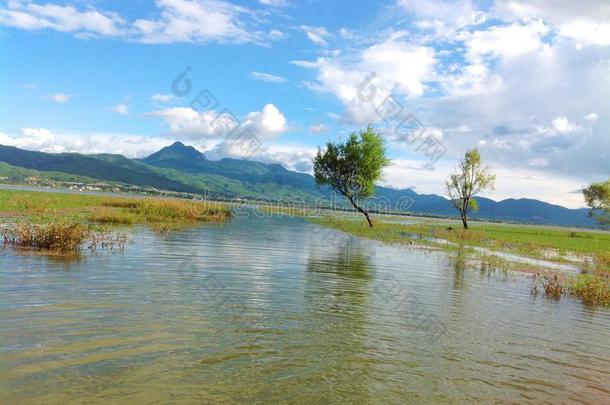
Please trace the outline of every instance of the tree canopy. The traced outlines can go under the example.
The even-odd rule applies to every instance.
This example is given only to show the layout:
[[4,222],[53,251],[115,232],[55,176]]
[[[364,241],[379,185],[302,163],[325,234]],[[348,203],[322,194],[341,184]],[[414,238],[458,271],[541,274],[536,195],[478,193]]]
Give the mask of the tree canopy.
[[375,184],[381,177],[384,168],[390,164],[387,154],[384,139],[369,125],[365,130],[351,134],[345,143],[336,143],[328,142],[324,151],[319,149],[314,160],[314,174],[317,185],[327,185],[347,198],[354,207],[365,216],[370,226],[373,226],[368,213],[358,202],[362,198],[370,197],[374,194]]
[[466,152],[463,160],[461,160],[456,173],[451,175],[446,184],[448,194],[453,204],[460,213],[464,229],[468,229],[467,217],[469,210],[478,211],[478,204],[474,197],[482,191],[486,189],[493,189],[496,177],[495,175],[491,173],[489,168],[483,166],[481,156],[477,149],[473,149]]
[[604,182],[599,182],[593,183],[587,188],[582,191],[587,205],[591,208],[589,215],[595,217],[602,228],[610,228],[610,178]]

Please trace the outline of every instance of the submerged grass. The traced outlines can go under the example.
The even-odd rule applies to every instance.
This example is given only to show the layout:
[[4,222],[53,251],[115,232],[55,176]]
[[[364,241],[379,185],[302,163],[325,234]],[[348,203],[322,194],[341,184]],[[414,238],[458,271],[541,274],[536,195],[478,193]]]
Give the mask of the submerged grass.
[[[373,239],[392,244],[414,244],[432,246],[445,250],[460,250],[477,247],[481,247],[494,251],[507,252],[538,259],[560,262],[570,261],[564,257],[587,257],[587,261],[576,261],[588,274],[580,274],[566,279],[553,276],[539,276],[534,278],[533,294],[543,292],[545,296],[556,298],[566,295],[580,298],[587,305],[610,305],[610,233],[541,228],[527,226],[474,224],[468,231],[445,224],[427,224],[423,223],[405,224],[377,220],[373,228],[368,227],[365,221],[327,216],[319,218],[308,218],[311,222],[362,237]],[[518,265],[492,255],[482,255],[477,258],[481,271],[498,270],[506,271],[510,268],[517,270],[526,270],[523,265]],[[548,256],[548,250],[560,251],[563,256]]]
[[[604,232],[575,231],[568,229],[512,225],[502,225],[473,223],[470,229],[465,230],[448,223],[422,223],[406,224],[376,220],[374,228],[367,227],[364,221],[333,217],[309,218],[311,222],[351,233],[356,235],[391,243],[409,243],[414,240],[419,243],[428,244],[441,240],[448,241],[461,246],[478,247],[561,263],[574,262],[594,274],[610,274],[610,233]],[[444,247],[450,249],[450,245]]]

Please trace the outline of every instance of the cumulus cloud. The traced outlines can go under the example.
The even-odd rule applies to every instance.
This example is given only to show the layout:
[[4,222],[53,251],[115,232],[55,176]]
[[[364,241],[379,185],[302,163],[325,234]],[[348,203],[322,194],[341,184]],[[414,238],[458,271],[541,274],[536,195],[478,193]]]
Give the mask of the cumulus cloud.
[[410,44],[405,38],[406,33],[398,32],[381,42],[363,49],[356,54],[347,56],[338,55],[322,56],[314,61],[292,61],[293,65],[316,70],[316,82],[306,82],[305,85],[315,91],[333,93],[345,106],[345,117],[349,122],[358,123],[375,122],[384,118],[377,105],[395,92],[410,98],[421,96],[425,91],[425,82],[434,76],[435,52],[432,48]]
[[255,79],[257,80],[269,82],[280,83],[287,82],[287,79],[281,76],[268,73],[253,71],[255,72],[251,72],[250,76]]
[[548,27],[540,21],[533,21],[526,24],[516,23],[500,26],[496,26],[483,30],[478,30],[466,35],[464,42],[467,48],[467,57],[474,62],[480,61],[482,57],[489,55],[494,57],[513,58],[531,52],[539,50],[543,47],[542,37],[549,32]]
[[584,0],[576,2],[569,0],[556,0],[551,2],[544,0],[496,0],[494,13],[500,17],[523,19],[541,19],[553,25],[559,35],[576,41],[585,45],[591,45],[606,46],[610,45],[610,3],[604,0]]
[[241,119],[229,112],[218,112],[211,110],[199,112],[191,108],[185,107],[175,107],[147,113],[148,116],[161,118],[169,128],[171,134],[183,139],[189,139],[194,140],[203,138],[214,139],[221,139],[240,132],[249,131],[260,140],[264,140],[274,138],[284,133],[287,129],[287,121],[283,114],[272,104],[266,104],[261,111],[251,112]]
[[575,124],[571,122],[565,117],[556,117],[552,122],[552,127],[559,133],[570,133],[575,131],[576,130],[580,129],[580,127]]

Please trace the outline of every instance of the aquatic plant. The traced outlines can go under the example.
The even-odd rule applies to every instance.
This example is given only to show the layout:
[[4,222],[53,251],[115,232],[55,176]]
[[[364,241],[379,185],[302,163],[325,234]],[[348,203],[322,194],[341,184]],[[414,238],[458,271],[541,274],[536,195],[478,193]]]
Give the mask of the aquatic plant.
[[572,297],[581,299],[587,305],[591,305],[610,306],[610,279],[606,276],[602,276],[590,274],[581,274],[570,277],[562,283],[556,275],[552,277],[544,275],[536,274],[534,276],[531,291],[532,295],[544,294],[546,297],[558,299],[563,295],[568,295]]
[[533,276],[533,281],[532,286],[530,291],[534,295],[543,294],[548,298],[552,298],[557,299],[561,298],[562,292],[564,290],[556,274],[552,277],[546,275],[542,275],[538,273]]
[[592,305],[601,305],[606,306],[610,305],[610,279],[606,276],[602,276],[587,274],[582,274],[569,279],[566,284],[566,289],[570,295],[580,298],[585,304]]
[[4,247],[44,250],[59,253],[78,253],[84,245],[89,249],[123,247],[127,240],[127,236],[123,234],[109,231],[100,228],[95,229],[88,225],[59,218],[49,222],[38,224],[23,222],[3,226],[0,230]]
[[61,252],[69,252],[78,251],[89,235],[89,230],[87,226],[79,223],[70,222],[62,219],[48,223],[40,224],[22,223],[18,223],[2,229],[2,235],[5,246],[35,248]]

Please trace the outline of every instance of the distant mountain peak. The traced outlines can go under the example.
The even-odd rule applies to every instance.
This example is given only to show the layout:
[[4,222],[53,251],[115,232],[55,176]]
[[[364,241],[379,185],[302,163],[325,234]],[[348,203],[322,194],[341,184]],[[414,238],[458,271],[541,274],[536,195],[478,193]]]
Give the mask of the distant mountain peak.
[[165,147],[142,160],[146,162],[173,161],[178,161],[189,162],[206,160],[206,156],[192,146],[188,146],[176,140],[172,145]]

